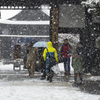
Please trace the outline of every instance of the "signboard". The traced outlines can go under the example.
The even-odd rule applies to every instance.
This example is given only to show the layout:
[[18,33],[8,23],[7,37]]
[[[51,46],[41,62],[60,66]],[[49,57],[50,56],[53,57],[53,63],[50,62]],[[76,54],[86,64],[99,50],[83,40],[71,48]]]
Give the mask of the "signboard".
[[66,28],[81,28],[85,27],[85,8],[84,8],[80,5],[66,4],[68,5],[59,5],[59,27]]

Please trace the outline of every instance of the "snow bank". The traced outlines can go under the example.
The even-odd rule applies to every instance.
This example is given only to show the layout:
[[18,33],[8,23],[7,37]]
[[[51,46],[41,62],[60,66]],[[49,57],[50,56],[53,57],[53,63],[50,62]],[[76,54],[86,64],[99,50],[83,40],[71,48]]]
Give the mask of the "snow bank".
[[100,82],[100,76],[92,76],[86,79],[89,80],[96,81],[99,80]]
[[[3,65],[1,61],[0,63],[0,70],[13,70],[13,64]],[[59,63],[58,65],[61,72],[64,72],[64,63]],[[73,69],[71,65],[71,72],[72,74],[74,70]],[[22,65],[21,67],[23,67]]]
[[13,64],[3,65],[1,62],[0,66],[0,70],[13,70]]

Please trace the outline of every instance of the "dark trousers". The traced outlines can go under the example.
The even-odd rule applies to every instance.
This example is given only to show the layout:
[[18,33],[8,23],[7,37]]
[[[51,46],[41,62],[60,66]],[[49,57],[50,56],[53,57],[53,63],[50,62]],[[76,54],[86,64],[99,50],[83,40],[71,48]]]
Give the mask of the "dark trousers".
[[40,77],[44,77],[45,79],[46,75],[46,68],[42,67],[41,70],[41,72],[44,74]]
[[83,80],[82,75],[82,73],[74,73],[74,79],[76,83],[77,81],[77,74],[79,74],[80,81],[82,81]]
[[52,67],[52,63],[48,63],[50,64],[46,64],[46,74],[49,74],[50,77],[53,77],[54,75],[54,71],[50,68]]
[[64,68],[65,72],[70,72],[70,58],[63,58],[64,62]]
[[24,59],[24,68],[26,68],[27,57],[24,57],[23,61]]
[[40,77],[44,77],[45,79],[46,75],[46,65],[44,60],[42,58],[41,63],[41,73],[42,73],[44,74]]

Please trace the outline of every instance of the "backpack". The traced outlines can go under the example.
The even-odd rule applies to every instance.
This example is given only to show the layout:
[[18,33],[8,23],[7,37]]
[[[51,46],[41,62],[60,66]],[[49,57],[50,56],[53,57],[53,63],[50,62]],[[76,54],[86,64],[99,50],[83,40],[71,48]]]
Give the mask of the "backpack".
[[52,62],[52,65],[55,65],[56,63],[56,61],[54,57],[51,57],[49,52],[47,48],[47,51],[49,55],[49,60],[51,64]]

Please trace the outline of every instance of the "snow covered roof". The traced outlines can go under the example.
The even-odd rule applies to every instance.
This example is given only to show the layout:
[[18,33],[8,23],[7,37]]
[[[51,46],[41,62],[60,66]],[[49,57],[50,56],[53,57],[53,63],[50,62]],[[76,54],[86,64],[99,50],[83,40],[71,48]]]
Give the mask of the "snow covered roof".
[[1,35],[42,35],[40,34],[44,35],[48,35],[49,33],[49,24],[50,26],[49,16],[46,14],[41,10],[23,10],[16,15],[11,18],[4,20],[5,19],[0,19],[0,27]]
[[16,11],[16,9],[14,13],[14,10],[9,11],[11,10],[7,11],[8,10],[4,11],[6,10],[1,10],[1,16],[0,23],[5,24],[13,24],[18,25],[16,24],[21,25],[49,25],[50,23],[49,19],[49,15],[50,11],[48,10],[24,10],[20,11],[22,10]]
[[41,10],[22,10],[20,13],[13,17],[8,20],[24,21],[40,21],[41,20],[42,21],[49,20],[49,16],[46,14]]

